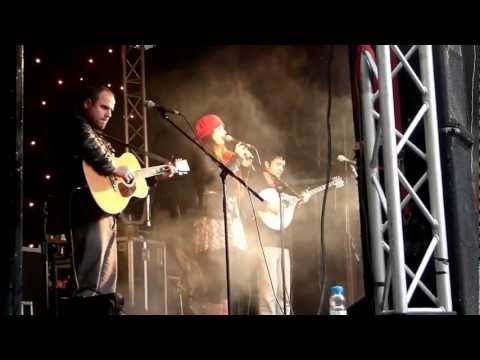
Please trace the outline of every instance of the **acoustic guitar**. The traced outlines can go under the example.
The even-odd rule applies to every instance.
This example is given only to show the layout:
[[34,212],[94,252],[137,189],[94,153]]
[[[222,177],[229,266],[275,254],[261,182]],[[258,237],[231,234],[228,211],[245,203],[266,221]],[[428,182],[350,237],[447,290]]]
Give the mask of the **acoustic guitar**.
[[[297,204],[300,202],[301,198],[290,194],[283,193],[281,194],[283,213],[283,229],[286,229],[291,223],[293,219]],[[259,211],[260,218],[265,225],[270,229],[280,231],[280,214],[268,211]],[[259,194],[266,202],[275,206],[279,209],[280,199],[279,194],[275,188],[266,188],[259,192]],[[334,177],[332,181],[329,182],[329,187],[333,186],[339,188],[344,186],[344,180],[340,177]],[[318,187],[302,192],[304,193],[308,193],[312,196],[324,191],[326,188],[325,184]]]
[[[114,176],[104,176],[99,174],[87,163],[83,160],[83,169],[89,189],[98,206],[107,213],[112,214],[118,214],[124,210],[132,197],[145,198],[148,193],[148,186],[146,182],[146,178],[161,175],[168,173],[169,165],[162,165],[145,168],[142,169],[137,159],[132,153],[127,152],[118,157],[114,157],[113,162],[115,166],[125,166],[134,174],[135,180],[131,183],[126,183],[122,178]],[[189,173],[190,169],[187,161],[182,159],[176,159],[173,164],[175,174],[182,175]]]

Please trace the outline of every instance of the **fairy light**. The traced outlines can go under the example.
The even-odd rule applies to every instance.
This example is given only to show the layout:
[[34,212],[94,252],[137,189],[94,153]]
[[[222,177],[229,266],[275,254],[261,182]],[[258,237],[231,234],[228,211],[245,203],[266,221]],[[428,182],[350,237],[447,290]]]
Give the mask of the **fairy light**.
[[41,105],[43,106],[47,106],[45,105],[47,104],[45,100],[43,100],[42,102],[41,100]]
[[46,180],[50,180],[51,179],[51,175],[50,174],[46,174],[45,177]]
[[82,77],[80,77],[80,81],[83,81],[85,79]]
[[88,62],[91,64],[94,62],[93,58],[89,58]]
[[113,53],[113,49],[111,48],[109,48],[108,51],[111,55]]
[[30,141],[30,144],[32,147],[36,145],[36,141],[35,140],[31,140],[33,141]]
[[35,202],[31,201],[28,203],[28,206],[29,208],[33,208],[35,204],[33,203]]
[[63,81],[64,80],[60,79],[57,81],[58,85],[63,85]]
[[36,64],[40,64],[41,62],[41,60],[38,56],[36,59],[35,57],[35,62]]

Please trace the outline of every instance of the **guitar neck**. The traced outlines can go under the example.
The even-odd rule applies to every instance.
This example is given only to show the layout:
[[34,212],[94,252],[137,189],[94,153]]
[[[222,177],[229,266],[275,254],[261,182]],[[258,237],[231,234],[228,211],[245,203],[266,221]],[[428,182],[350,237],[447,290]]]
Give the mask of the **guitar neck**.
[[322,192],[326,189],[326,185],[321,185],[321,186],[314,188],[308,191],[311,195],[312,196],[318,193]]
[[139,176],[145,178],[147,178],[158,175],[164,172],[164,169],[168,166],[163,165],[159,165],[159,166],[150,167],[137,170],[136,172],[135,170],[135,176]]
[[[313,189],[308,191],[311,195],[312,196],[318,193],[323,192],[326,188],[327,187],[326,184],[325,184],[318,187],[314,188]],[[335,186],[335,183],[333,182],[331,182],[328,187]]]

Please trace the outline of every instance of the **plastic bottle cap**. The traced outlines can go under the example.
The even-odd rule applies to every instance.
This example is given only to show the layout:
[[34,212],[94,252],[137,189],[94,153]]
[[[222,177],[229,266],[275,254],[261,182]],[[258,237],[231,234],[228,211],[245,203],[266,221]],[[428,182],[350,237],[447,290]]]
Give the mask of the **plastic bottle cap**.
[[331,293],[335,295],[342,294],[343,294],[343,287],[341,286],[333,286],[331,289]]

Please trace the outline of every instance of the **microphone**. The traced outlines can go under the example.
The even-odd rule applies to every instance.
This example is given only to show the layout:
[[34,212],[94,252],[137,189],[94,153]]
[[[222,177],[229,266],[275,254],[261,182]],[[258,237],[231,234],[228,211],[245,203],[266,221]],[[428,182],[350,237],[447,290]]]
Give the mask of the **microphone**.
[[150,100],[146,100],[144,104],[144,106],[150,109],[154,108],[166,113],[171,113],[177,115],[181,115],[181,112],[175,109],[173,109],[167,108],[161,105],[156,104],[154,101]]
[[352,165],[356,165],[356,161],[354,161],[341,154],[337,156],[337,160],[340,162],[344,162],[348,163]]
[[344,154],[341,154],[337,156],[337,160],[340,162],[344,162],[348,164],[355,177],[355,179],[358,178],[358,174],[356,168],[356,161],[351,160],[343,155]]
[[[257,159],[261,167],[261,161],[256,147],[253,145],[239,141],[239,140],[228,134],[225,137],[225,141],[228,142],[235,143],[235,145],[239,143],[241,143],[245,146],[250,150],[255,152],[257,156]],[[248,157],[249,159],[253,159],[254,158],[253,154],[252,157]],[[252,167],[255,172],[255,168],[252,163]]]
[[235,143],[240,143],[244,144],[247,148],[251,148],[255,149],[257,148],[253,145],[240,141],[232,136],[228,134],[225,137],[225,141],[237,144]]

